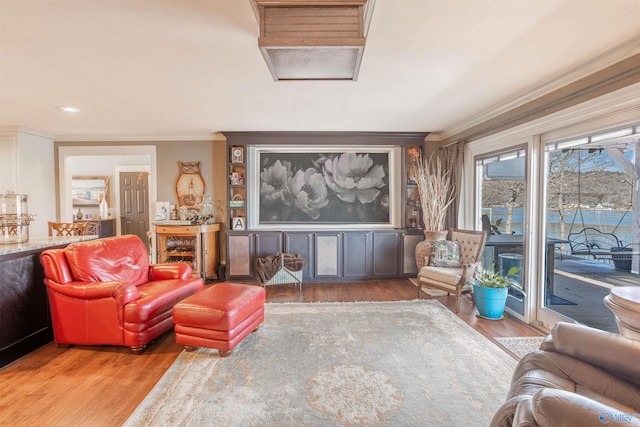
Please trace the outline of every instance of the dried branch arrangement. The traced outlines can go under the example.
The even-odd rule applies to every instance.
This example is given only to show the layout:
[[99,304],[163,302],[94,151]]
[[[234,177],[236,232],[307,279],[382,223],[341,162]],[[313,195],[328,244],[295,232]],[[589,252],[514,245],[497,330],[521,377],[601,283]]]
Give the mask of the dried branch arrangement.
[[449,171],[444,171],[440,160],[437,156],[434,163],[432,154],[428,159],[420,156],[414,157],[417,184],[420,200],[425,230],[434,231],[443,231],[445,226],[446,213],[448,208],[454,200],[451,181]]

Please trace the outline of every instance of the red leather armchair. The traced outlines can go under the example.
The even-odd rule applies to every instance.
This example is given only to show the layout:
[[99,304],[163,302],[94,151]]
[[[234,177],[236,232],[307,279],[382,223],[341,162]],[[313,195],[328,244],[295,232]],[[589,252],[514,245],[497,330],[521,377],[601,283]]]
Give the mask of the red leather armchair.
[[179,301],[203,289],[204,283],[200,277],[192,277],[192,268],[184,263],[150,265],[147,250],[140,238],[132,235],[126,235],[69,244],[66,248],[43,251],[40,257],[44,270],[55,340],[59,344],[99,345],[118,345],[129,346],[135,354],[142,351],[147,343],[173,327],[172,308]]

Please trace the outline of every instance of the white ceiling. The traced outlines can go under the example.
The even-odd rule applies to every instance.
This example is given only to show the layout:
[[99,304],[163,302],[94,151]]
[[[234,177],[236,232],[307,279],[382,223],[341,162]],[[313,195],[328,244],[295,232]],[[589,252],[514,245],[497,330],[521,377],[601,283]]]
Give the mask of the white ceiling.
[[[257,46],[258,25],[249,0],[0,0],[0,126],[25,126],[61,139],[158,138],[164,139],[207,138],[215,131],[422,131],[449,132],[505,104],[546,87],[551,82],[565,82],[601,67],[638,51],[640,32],[640,0],[376,0],[358,81],[274,82]],[[69,114],[55,108],[63,104],[81,107],[81,113]]]

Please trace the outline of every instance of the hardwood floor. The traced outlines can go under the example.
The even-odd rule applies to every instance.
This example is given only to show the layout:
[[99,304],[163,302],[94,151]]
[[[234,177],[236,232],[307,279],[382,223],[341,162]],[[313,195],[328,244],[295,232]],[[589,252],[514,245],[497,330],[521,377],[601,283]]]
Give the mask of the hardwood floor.
[[[174,342],[174,333],[168,332],[152,342],[142,354],[133,356],[127,348],[103,346],[92,346],[61,348],[54,343],[48,344],[8,366],[0,369],[0,425],[23,426],[114,426],[121,425],[144,398],[183,349]],[[292,285],[273,285],[267,287],[267,302],[329,302],[413,300],[417,297],[416,287],[407,279],[330,284],[303,284],[301,291]],[[487,338],[510,336],[533,336],[542,334],[508,315],[501,321],[493,321],[477,318],[470,297],[463,297],[459,317]],[[454,306],[454,297],[443,296],[436,298],[451,310]],[[422,298],[432,298],[423,293]]]

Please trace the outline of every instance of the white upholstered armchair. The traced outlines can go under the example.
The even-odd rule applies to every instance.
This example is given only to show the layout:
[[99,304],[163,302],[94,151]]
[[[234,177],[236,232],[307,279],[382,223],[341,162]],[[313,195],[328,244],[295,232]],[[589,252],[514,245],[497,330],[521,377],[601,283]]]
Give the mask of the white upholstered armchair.
[[465,287],[468,276],[473,273],[472,269],[480,259],[486,242],[486,232],[469,230],[451,229],[448,238],[448,242],[458,242],[452,245],[447,243],[447,247],[457,247],[460,251],[456,254],[452,254],[450,250],[444,255],[449,259],[443,263],[438,261],[438,248],[445,243],[432,242],[430,251],[426,251],[422,254],[415,256],[418,267],[418,293],[424,287],[440,289],[445,291],[449,294],[453,293],[456,297],[456,306],[455,313],[459,312],[460,306],[460,298],[463,292],[468,291]]

